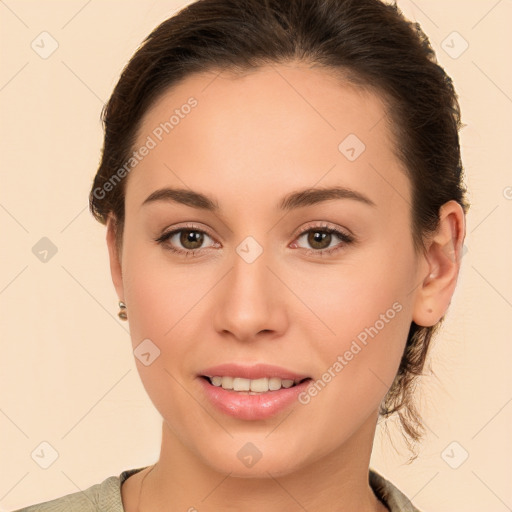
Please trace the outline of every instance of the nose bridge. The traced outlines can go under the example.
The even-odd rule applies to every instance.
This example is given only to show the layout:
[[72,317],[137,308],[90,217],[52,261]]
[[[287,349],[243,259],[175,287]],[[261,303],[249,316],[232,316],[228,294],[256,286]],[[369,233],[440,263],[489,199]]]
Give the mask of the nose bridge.
[[278,288],[282,286],[268,267],[272,267],[272,251],[263,247],[254,237],[246,237],[235,249],[232,260],[232,267],[224,282],[216,314],[216,327],[219,332],[229,331],[236,337],[240,339],[248,339],[256,335],[261,331],[277,331],[282,329],[285,317],[282,293]]
[[241,243],[235,250],[236,254],[233,258],[232,285],[235,290],[245,295],[250,295],[252,300],[254,300],[253,294],[263,298],[270,285],[269,278],[271,274],[268,268],[271,264],[270,259],[270,250],[264,248],[250,236],[248,239]]

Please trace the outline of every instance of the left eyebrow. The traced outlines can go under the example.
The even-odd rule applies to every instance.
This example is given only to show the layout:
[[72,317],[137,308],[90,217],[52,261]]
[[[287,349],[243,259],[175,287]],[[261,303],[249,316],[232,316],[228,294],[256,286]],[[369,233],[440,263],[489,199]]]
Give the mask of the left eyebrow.
[[297,191],[285,196],[279,204],[279,209],[288,211],[294,209],[313,205],[322,202],[335,199],[350,199],[355,200],[373,207],[377,205],[370,199],[361,193],[351,189],[342,187],[333,187],[331,188],[308,188]]

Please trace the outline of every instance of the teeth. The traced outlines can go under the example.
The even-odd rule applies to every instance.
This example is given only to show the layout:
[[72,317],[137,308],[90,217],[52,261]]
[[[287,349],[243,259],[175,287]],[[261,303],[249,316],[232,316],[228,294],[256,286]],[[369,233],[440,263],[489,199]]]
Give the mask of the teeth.
[[222,378],[221,384],[224,389],[233,389],[233,377],[222,377],[221,380]]
[[215,376],[210,379],[212,384],[215,386],[221,386],[222,382],[222,377],[216,376]]
[[[250,386],[250,390],[254,392],[267,392],[269,389],[269,379],[267,378],[259,378],[261,379],[257,379],[248,381]],[[235,390],[238,390],[235,386],[234,387]]]
[[232,385],[232,389],[236,391],[249,391],[251,386],[251,382],[249,379],[239,378],[233,378]]
[[212,385],[225,389],[243,392],[261,393],[278,390],[282,388],[289,388],[300,382],[300,378],[296,381],[289,379],[283,379],[276,377],[253,379],[254,380],[228,376],[213,376],[209,378]]
[[277,390],[281,388],[281,386],[282,382],[280,378],[274,377],[270,377],[272,378],[269,378],[268,386],[269,390]]

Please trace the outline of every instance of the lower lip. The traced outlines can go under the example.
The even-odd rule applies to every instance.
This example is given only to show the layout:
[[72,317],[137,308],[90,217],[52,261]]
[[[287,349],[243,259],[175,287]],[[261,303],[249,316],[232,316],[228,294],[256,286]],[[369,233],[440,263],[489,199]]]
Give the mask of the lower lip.
[[259,394],[251,395],[224,389],[222,387],[213,385],[205,378],[199,377],[200,382],[206,396],[212,404],[222,412],[228,415],[245,420],[262,420],[273,416],[282,411],[298,400],[298,395],[305,390],[311,381],[311,378],[290,388],[282,388],[278,390]]

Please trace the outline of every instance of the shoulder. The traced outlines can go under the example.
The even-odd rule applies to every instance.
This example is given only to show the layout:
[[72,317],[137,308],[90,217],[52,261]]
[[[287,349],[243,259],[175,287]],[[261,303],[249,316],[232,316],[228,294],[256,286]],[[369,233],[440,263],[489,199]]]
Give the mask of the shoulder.
[[12,512],[97,512],[101,511],[118,512],[124,512],[121,496],[121,485],[128,477],[144,468],[138,468],[124,471],[118,476],[113,476],[109,477],[100,483],[94,485],[84,490],[69,494],[53,500],[31,505]]
[[420,512],[404,494],[393,484],[377,472],[370,468],[369,479],[370,486],[378,498],[389,508],[391,512]]
[[[112,476],[84,490],[61,497],[53,500],[29,506],[12,512],[96,512],[100,511],[119,512],[124,512],[121,496],[121,484],[130,476],[146,468],[139,468],[123,471],[120,476]],[[391,512],[420,512],[400,490],[374,470],[370,468],[369,483],[378,498],[385,503]]]

